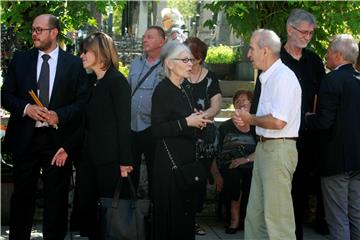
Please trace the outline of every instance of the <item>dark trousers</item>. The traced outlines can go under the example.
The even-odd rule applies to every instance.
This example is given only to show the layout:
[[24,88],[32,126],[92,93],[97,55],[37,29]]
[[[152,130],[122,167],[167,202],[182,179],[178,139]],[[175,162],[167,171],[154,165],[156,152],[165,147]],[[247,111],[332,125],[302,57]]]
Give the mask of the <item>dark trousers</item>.
[[252,172],[252,168],[236,168],[234,169],[225,169],[221,170],[224,180],[224,184],[222,193],[224,198],[227,214],[226,213],[227,220],[230,224],[231,212],[230,214],[231,206],[231,201],[238,201],[241,192],[240,210],[239,214],[240,218],[239,227],[243,227],[244,222],[246,215],[246,210],[248,202],[251,184]]
[[32,225],[35,207],[37,185],[40,175],[40,169],[42,169],[42,173],[44,185],[43,193],[44,193],[43,233],[44,239],[64,239],[67,231],[68,199],[69,177],[71,164],[68,161],[64,167],[51,166],[51,160],[57,150],[53,143],[50,132],[53,129],[36,129],[29,148],[27,152],[19,156],[14,156],[14,192],[11,199],[10,214],[10,233],[9,240],[15,240],[30,239]]
[[[80,232],[82,236],[86,236],[90,239],[97,239],[98,228],[99,224],[97,216],[97,205],[100,197],[112,198],[114,193],[115,187],[120,176],[120,168],[117,162],[106,163],[102,165],[91,165],[87,163],[83,163],[79,162],[76,179],[78,203],[78,219]],[[123,191],[128,191],[128,187],[123,187]],[[120,197],[125,197],[122,193]]]
[[[150,127],[142,131],[136,132],[132,131],[132,152],[134,165],[134,169],[131,174],[136,190],[139,184],[140,172],[140,167],[143,154],[144,156],[147,167],[148,181],[150,187],[151,185],[152,176],[155,151],[156,144],[156,140],[152,134],[151,127]],[[151,190],[149,186],[149,191]]]
[[[304,214],[305,210],[308,205],[309,198],[308,198],[311,191],[313,189],[320,185],[320,179],[318,176],[318,164],[320,160],[319,155],[315,154],[318,152],[318,145],[316,136],[310,132],[299,131],[299,137],[297,142],[298,156],[298,163],[296,169],[293,176],[292,187],[292,196],[295,220],[296,230],[296,240],[303,240],[303,232]],[[317,200],[318,204],[317,208],[316,213],[317,220],[323,218],[323,205],[321,199],[319,199],[319,194],[321,196],[321,192],[317,191]]]

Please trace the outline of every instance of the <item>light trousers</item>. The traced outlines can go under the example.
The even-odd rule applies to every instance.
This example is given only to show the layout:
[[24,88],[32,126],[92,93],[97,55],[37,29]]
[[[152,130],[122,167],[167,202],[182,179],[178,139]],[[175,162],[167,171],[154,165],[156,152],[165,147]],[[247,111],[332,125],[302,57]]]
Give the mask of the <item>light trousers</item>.
[[296,141],[287,139],[281,139],[277,140],[270,140],[263,142],[258,142],[255,153],[255,160],[250,193],[245,222],[245,239],[254,239],[258,240],[263,239],[281,240],[285,239],[287,240],[296,239],[295,234],[295,224],[291,192],[291,186],[293,174],[296,168],[298,156],[296,146]]

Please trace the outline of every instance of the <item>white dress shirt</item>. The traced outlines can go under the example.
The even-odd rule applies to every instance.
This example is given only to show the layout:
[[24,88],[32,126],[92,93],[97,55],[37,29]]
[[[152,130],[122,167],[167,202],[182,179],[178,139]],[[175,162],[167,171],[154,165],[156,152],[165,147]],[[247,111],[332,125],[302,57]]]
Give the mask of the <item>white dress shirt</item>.
[[[48,61],[49,67],[49,74],[50,72],[49,81],[49,103],[50,101],[52,92],[55,78],[57,65],[59,52],[59,47],[57,46],[53,51],[49,53],[46,53],[40,50],[39,51],[37,62],[37,82],[39,79],[40,73],[43,60],[42,56],[45,54],[48,54],[50,57]],[[45,122],[36,121],[35,126],[36,127],[42,127],[47,126],[49,125]],[[28,105],[27,105],[23,112],[25,112]],[[38,95],[39,95],[39,90],[37,91]]]
[[[50,75],[49,82],[49,101],[50,103],[51,96],[55,78],[57,64],[59,51],[59,47],[57,46],[52,52],[46,54],[50,56],[49,61],[48,59]],[[37,63],[37,82],[39,79],[40,73],[43,60],[42,56],[46,53],[42,51],[39,50],[38,58]]]
[[259,78],[261,83],[261,92],[258,106],[256,116],[262,116],[270,114],[275,118],[287,122],[284,128],[279,130],[277,129],[267,129],[256,126],[256,133],[258,135],[270,138],[294,137],[298,137],[298,131],[300,126],[301,110],[301,88],[297,78],[293,71],[284,64],[282,63],[281,59],[279,59],[272,64],[270,68],[260,74]]

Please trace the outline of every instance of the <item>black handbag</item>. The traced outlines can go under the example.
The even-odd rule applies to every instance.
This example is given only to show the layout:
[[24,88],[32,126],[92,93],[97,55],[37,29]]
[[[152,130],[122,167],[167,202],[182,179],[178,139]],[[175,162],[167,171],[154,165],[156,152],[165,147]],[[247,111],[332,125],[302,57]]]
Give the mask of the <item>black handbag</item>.
[[130,177],[129,175],[127,178],[130,186],[131,198],[133,199],[119,199],[119,197],[124,179],[120,177],[115,190],[113,198],[100,198],[98,205],[99,215],[99,239],[104,240],[146,240],[146,219],[149,215],[150,205],[150,200],[144,199],[137,199],[135,189]]
[[181,165],[177,165],[174,160],[165,141],[165,139],[163,139],[163,143],[168,155],[172,165],[172,169],[175,177],[175,180],[179,188],[189,191],[202,189],[204,185],[206,182],[207,176],[206,171],[202,163],[197,159],[193,162]]
[[198,135],[198,139],[196,143],[196,152],[198,159],[215,159],[218,152],[218,130],[214,123],[208,123],[206,127],[200,131]]

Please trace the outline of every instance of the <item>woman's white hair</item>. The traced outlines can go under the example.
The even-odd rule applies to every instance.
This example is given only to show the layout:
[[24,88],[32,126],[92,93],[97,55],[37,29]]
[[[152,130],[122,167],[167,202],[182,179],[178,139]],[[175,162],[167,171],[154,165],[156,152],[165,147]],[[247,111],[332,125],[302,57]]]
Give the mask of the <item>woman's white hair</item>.
[[184,24],[184,21],[182,15],[179,11],[178,9],[174,8],[163,8],[161,12],[161,17],[164,18],[166,16],[170,18],[172,23],[172,25],[178,25],[180,26]]
[[170,70],[167,65],[166,60],[169,59],[173,59],[178,57],[180,53],[184,52],[185,51],[191,54],[191,52],[189,48],[185,45],[184,44],[177,41],[168,41],[162,48],[160,54],[160,59],[163,65],[164,71],[166,76],[169,77],[170,73]]

